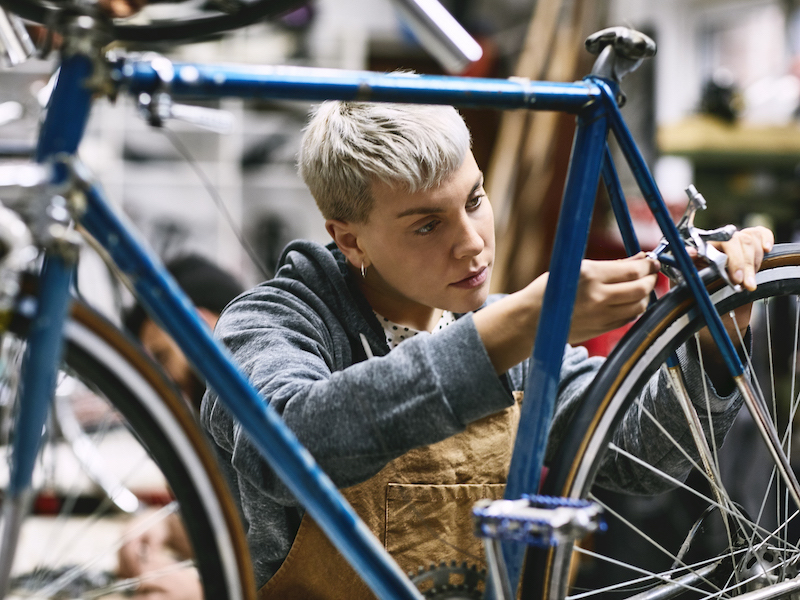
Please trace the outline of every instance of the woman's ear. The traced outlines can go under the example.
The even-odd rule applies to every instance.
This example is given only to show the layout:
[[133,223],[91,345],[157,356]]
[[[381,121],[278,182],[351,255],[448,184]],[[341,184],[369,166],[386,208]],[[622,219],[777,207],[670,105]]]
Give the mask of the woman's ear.
[[333,240],[352,266],[359,267],[365,262],[366,258],[358,242],[358,228],[354,223],[340,220],[330,219],[325,222],[326,229]]

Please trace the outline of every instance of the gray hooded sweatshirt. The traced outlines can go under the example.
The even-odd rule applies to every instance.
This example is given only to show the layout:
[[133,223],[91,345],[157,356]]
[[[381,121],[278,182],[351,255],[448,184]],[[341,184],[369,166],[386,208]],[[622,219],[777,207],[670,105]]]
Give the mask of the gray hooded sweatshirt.
[[[389,352],[382,327],[350,274],[343,256],[332,243],[325,247],[309,241],[296,241],[285,248],[275,277],[237,297],[224,311],[214,331],[258,390],[279,414],[338,487],[344,488],[369,479],[395,458],[416,447],[432,444],[464,430],[467,424],[512,405],[512,390],[524,390],[527,361],[497,377],[469,312],[435,335],[420,333]],[[288,554],[303,514],[302,507],[265,461],[213,391],[208,390],[202,404],[201,418],[215,445],[243,517],[259,588],[271,578]],[[634,406],[617,430],[615,443],[679,478],[689,472],[689,464]],[[567,346],[563,359],[555,413],[548,446],[552,451],[603,359],[589,358],[584,348]],[[607,485],[638,493],[650,493],[667,488],[662,480],[626,461],[613,461],[599,477]],[[687,432],[662,373],[655,375],[642,396],[642,404],[664,418],[678,440]],[[722,441],[742,402],[737,396],[712,399],[716,440]],[[699,368],[683,348],[679,356],[688,388],[700,381]],[[362,333],[374,358],[367,359]]]

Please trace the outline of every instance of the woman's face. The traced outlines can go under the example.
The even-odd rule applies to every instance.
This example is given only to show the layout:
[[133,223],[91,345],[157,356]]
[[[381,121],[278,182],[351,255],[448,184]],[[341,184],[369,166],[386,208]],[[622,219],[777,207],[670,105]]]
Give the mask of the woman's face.
[[493,213],[483,188],[483,175],[469,151],[462,165],[449,179],[436,188],[411,194],[382,183],[373,186],[374,204],[367,222],[356,227],[358,244],[365,257],[367,276],[362,282],[362,289],[374,310],[393,321],[429,319],[436,309],[466,312],[479,308],[487,298],[494,257],[494,226]]

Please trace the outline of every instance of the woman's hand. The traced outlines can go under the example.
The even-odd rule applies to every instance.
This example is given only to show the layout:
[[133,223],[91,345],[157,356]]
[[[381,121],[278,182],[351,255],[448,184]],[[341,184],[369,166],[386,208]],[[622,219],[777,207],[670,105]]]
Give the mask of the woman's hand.
[[[755,273],[760,269],[765,254],[774,247],[774,236],[771,230],[761,226],[739,230],[728,242],[715,242],[714,246],[725,253],[728,257],[727,270],[732,283],[741,285],[746,289],[751,291],[756,289]],[[727,372],[721,356],[716,350],[716,346],[707,327],[703,328],[699,335],[700,342],[704,357],[706,369],[714,382],[721,381]],[[727,314],[720,317],[735,346],[739,347],[739,339],[744,337],[749,325],[752,304],[746,304],[735,310],[733,318]]]
[[758,226],[737,231],[729,241],[712,243],[716,247],[728,256],[727,270],[731,280],[734,284],[739,284],[751,291],[756,289],[755,273],[760,269],[765,254],[771,250],[774,245],[774,236],[772,231],[764,227]]
[[[581,342],[616,328],[636,318],[645,310],[650,293],[655,286],[659,263],[643,254],[620,260],[597,261],[586,260],[582,262],[575,307],[569,338],[570,343]],[[475,313],[474,322],[497,373],[501,373],[530,356],[537,329],[548,274],[545,273],[521,290]]]
[[[583,260],[569,339],[570,343],[579,343],[620,327],[640,316],[646,308],[649,300],[650,292],[654,289],[659,263],[641,253],[628,259],[605,261]],[[738,230],[728,242],[715,242],[714,246],[728,256],[727,270],[732,282],[750,290],[756,289],[755,274],[760,268],[765,254],[771,250],[774,244],[774,234],[764,226]],[[736,324],[743,335],[747,328],[750,316],[750,305],[736,310]],[[723,320],[734,340],[738,337],[733,320],[727,317]]]
[[581,269],[569,337],[569,343],[574,344],[582,342],[627,324],[642,314],[647,307],[651,293],[655,287],[660,266],[658,261],[647,257],[644,253],[620,260],[582,260]]

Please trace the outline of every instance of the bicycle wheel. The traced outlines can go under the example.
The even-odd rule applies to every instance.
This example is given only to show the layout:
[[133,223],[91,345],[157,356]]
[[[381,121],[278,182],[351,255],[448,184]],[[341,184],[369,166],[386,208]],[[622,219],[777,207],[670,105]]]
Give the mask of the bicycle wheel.
[[[238,600],[256,597],[246,543],[237,512],[214,456],[186,402],[152,362],[127,337],[86,305],[76,303],[65,329],[66,347],[56,392],[56,405],[34,473],[34,510],[25,518],[13,562],[9,597],[74,598],[118,597],[137,591],[179,586],[182,593],[197,588],[197,598]],[[6,411],[4,441],[13,435],[13,406],[6,401],[14,393],[21,342],[8,335],[1,342],[6,367],[0,385],[0,402]]]
[[[180,43],[190,41],[237,29],[264,20],[277,17],[303,4],[302,0],[253,0],[241,3],[229,12],[212,11],[179,20],[152,21],[134,25],[119,20],[112,23],[110,32],[112,39],[121,41],[144,42],[151,44],[162,42]],[[10,11],[27,20],[46,25],[52,24],[53,17],[65,3],[56,1],[42,0],[2,0],[1,4]]]
[[[638,463],[610,440],[614,430],[629,410],[677,448],[693,444],[691,436],[667,438],[652,411],[644,410],[638,396],[652,376],[664,377],[663,364],[681,344],[697,349],[694,334],[701,328],[701,320],[684,285],[668,293],[639,320],[606,361],[582,402],[550,464],[543,491],[554,495],[595,499],[604,506],[609,530],[577,544],[546,550],[529,550],[525,570],[523,598],[720,598],[761,590],[761,598],[770,598],[784,586],[794,586],[800,564],[796,510],[747,411],[742,408],[722,448],[712,452],[712,478],[697,458],[685,483],[662,474],[658,468]],[[751,322],[752,346],[748,373],[764,395],[788,457],[794,458],[798,397],[796,385],[800,323],[800,245],[780,245],[765,260],[756,291],[736,293],[708,272],[703,275],[717,310],[724,315],[747,303],[753,303]],[[627,496],[602,489],[597,484],[601,463],[620,460],[634,464],[643,473],[659,475],[671,491],[652,496]],[[708,412],[698,407],[700,422],[708,421]],[[722,440],[712,440],[711,447],[719,446]]]

